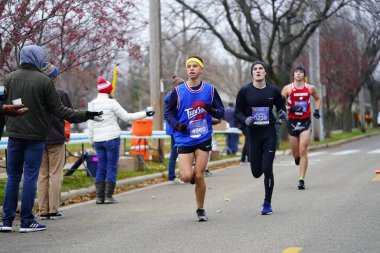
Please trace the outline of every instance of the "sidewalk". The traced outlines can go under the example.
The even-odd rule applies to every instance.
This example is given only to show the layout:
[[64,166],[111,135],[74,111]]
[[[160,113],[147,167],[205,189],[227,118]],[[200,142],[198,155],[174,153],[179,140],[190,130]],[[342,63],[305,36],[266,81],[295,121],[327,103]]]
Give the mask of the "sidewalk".
[[[117,181],[116,186],[117,188],[140,184],[148,180],[157,179],[167,177],[167,171],[161,172],[132,178],[120,180]],[[337,146],[346,143],[366,138],[373,136],[378,135],[378,133],[374,133],[370,134],[366,134],[347,139],[325,144],[310,146],[308,150],[316,150],[324,148]],[[82,188],[61,193],[61,201],[69,200],[76,197],[94,193],[95,191],[95,185],[87,188]],[[226,167],[240,162],[240,157],[235,157],[237,158],[232,158],[216,161],[209,162],[208,166],[211,170],[217,167]],[[290,155],[290,149],[280,151],[276,151],[276,156]],[[0,178],[6,178],[6,174],[4,168],[0,168]],[[66,165],[70,168],[70,163]],[[176,173],[178,173],[178,169],[176,169]]]

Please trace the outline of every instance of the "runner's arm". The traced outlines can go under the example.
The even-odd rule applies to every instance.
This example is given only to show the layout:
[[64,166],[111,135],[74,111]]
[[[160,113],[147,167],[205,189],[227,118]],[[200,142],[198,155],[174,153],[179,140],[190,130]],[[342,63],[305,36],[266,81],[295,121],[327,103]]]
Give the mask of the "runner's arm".
[[246,103],[245,101],[243,88],[241,89],[240,89],[237,95],[236,100],[235,113],[235,117],[242,125],[246,125],[245,124],[246,117],[244,113],[244,109],[246,108]]
[[178,98],[177,93],[174,88],[166,101],[165,100],[166,106],[164,111],[164,115],[166,120],[170,126],[174,129],[178,123],[177,118],[177,102]]
[[310,85],[310,94],[314,97],[315,101],[315,109],[318,110],[320,109],[320,97],[315,86],[314,85]]
[[214,94],[213,99],[212,106],[215,110],[215,111],[212,116],[217,119],[222,119],[224,116],[224,111],[225,111],[223,103],[221,100],[220,96],[216,89],[214,89]]
[[275,104],[277,112],[277,113],[282,110],[285,112],[286,112],[285,101],[285,99],[281,92],[280,94],[279,88],[278,90],[276,87],[275,96]]

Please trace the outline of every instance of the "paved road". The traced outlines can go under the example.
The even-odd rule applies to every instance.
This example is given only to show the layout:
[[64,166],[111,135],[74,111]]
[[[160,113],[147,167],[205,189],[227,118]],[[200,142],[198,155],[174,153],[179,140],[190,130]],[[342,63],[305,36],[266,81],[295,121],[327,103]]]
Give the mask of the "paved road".
[[[340,146],[310,153],[310,165],[306,180],[307,191],[300,191],[296,189],[298,170],[290,156],[277,157],[275,163],[275,188],[272,202],[274,214],[270,216],[263,216],[259,214],[264,195],[263,178],[255,179],[251,176],[249,166],[237,166],[217,171],[212,178],[207,178],[208,189],[205,207],[210,219],[207,223],[199,223],[195,221],[195,203],[192,185],[174,185],[162,184],[122,194],[116,197],[120,203],[116,205],[97,205],[92,201],[63,208],[65,219],[54,221],[47,221],[48,231],[24,234],[16,233],[0,234],[0,252],[178,252],[262,252],[266,253],[293,252],[380,252],[380,181],[372,181],[375,176],[374,171],[380,167],[380,135]],[[18,231],[18,224],[14,224],[14,230]]]

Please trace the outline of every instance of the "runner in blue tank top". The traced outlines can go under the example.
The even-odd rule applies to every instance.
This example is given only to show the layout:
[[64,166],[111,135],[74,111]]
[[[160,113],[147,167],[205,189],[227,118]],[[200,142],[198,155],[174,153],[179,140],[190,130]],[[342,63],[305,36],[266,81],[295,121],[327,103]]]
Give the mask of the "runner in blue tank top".
[[[206,190],[206,186],[204,178],[204,174],[208,161],[209,152],[211,151],[212,117],[218,119],[222,119],[224,115],[224,107],[219,95],[214,86],[205,82],[201,81],[201,75],[204,70],[203,60],[199,57],[193,56],[186,61],[186,70],[188,77],[188,81],[176,87],[171,94],[165,110],[165,117],[167,121],[174,130],[173,134],[178,152],[178,161],[181,179],[185,182],[195,183],[195,191],[197,206],[196,212],[198,217],[198,221],[207,221],[208,218],[203,208]],[[193,160],[195,160],[194,172],[192,166]]]

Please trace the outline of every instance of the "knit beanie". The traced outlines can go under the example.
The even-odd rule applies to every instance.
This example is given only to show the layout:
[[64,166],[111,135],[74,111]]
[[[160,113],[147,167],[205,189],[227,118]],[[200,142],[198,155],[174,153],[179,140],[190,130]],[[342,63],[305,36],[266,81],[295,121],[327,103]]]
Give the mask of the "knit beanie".
[[293,75],[295,71],[298,70],[303,72],[306,77],[306,71],[305,67],[301,64],[299,65],[297,65],[293,70]]
[[101,76],[99,76],[97,80],[98,86],[98,92],[100,93],[104,93],[108,94],[112,92],[113,89],[112,84],[103,77]]
[[52,64],[48,62],[44,62],[42,69],[41,69],[43,73],[44,74],[49,77],[49,78],[53,80],[58,76],[59,72],[58,68]]
[[257,60],[258,61],[254,61],[251,66],[251,74],[252,76],[252,72],[255,65],[259,64],[263,66],[266,72],[267,68],[266,64],[262,61],[258,60]]

